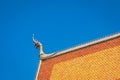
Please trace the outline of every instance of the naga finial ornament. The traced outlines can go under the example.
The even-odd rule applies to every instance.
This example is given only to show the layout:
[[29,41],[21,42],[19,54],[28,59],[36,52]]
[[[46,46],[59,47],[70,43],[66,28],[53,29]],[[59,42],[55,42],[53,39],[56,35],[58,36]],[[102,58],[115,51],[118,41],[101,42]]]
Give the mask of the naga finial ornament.
[[42,49],[42,44],[38,41],[34,39],[34,33],[32,36],[32,39],[36,48],[39,48],[40,52],[39,50],[40,57],[44,55],[43,48]]

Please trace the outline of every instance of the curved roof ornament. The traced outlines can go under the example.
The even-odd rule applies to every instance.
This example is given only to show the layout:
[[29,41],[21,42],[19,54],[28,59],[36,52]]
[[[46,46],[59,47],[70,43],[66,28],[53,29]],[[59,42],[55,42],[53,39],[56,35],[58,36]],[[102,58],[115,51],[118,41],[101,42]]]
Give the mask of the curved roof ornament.
[[44,57],[44,54],[42,44],[38,41],[34,39],[34,35],[33,33],[32,38],[33,42],[36,48],[39,48],[39,54],[40,58]]
[[34,35],[33,33],[32,38],[33,42],[36,48],[39,48],[39,56],[41,60],[47,59],[48,58],[54,55],[55,54],[57,53],[50,54],[46,54],[43,52],[43,48],[41,43],[38,41],[34,39]]

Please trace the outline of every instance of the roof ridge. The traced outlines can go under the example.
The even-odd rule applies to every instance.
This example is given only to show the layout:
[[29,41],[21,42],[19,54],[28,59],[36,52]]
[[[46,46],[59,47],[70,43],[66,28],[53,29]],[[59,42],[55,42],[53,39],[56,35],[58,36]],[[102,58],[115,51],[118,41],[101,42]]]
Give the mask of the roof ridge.
[[40,57],[41,60],[43,60],[47,59],[61,55],[69,52],[83,48],[90,46],[95,44],[100,43],[104,41],[105,41],[116,38],[120,36],[120,32],[118,32],[118,33],[107,36],[105,36],[102,38],[97,39],[92,41],[90,41],[86,43],[75,46],[70,48],[66,49],[56,52],[49,54],[45,54]]

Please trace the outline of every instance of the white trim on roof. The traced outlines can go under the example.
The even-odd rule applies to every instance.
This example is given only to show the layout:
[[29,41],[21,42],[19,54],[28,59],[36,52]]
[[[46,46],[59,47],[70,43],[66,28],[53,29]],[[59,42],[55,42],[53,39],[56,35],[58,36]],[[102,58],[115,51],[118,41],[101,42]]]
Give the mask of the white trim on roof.
[[107,37],[96,40],[85,44],[81,45],[71,48],[61,51],[50,54],[45,54],[41,56],[40,57],[41,60],[49,59],[50,58],[64,54],[72,51],[86,47],[90,46],[91,45],[92,45],[105,41],[118,37],[120,37],[120,33],[118,33]]
[[38,66],[37,72],[36,73],[35,80],[38,80],[38,76],[40,69],[41,63],[42,61],[40,59]]

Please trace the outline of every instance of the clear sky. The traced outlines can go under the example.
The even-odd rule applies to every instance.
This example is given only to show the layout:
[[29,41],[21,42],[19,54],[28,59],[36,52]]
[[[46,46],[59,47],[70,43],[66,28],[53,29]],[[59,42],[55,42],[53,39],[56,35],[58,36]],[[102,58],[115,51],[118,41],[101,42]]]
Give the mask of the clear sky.
[[33,45],[32,40],[31,38],[33,33],[35,34],[35,38],[41,41],[45,53],[50,53],[65,49],[76,45],[81,44],[88,42],[92,40],[98,39],[105,36],[119,32],[120,32],[120,0],[0,0],[0,80],[33,80],[35,77],[39,59],[38,55],[38,51]]

